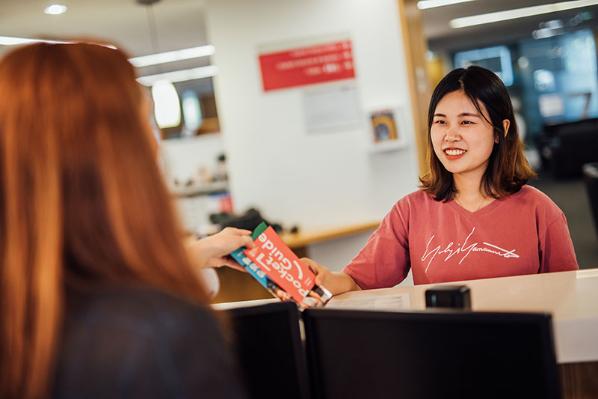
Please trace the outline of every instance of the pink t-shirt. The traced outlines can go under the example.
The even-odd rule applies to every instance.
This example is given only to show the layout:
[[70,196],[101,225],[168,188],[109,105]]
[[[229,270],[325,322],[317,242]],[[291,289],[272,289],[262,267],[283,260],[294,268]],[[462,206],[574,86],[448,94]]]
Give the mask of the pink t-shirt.
[[520,191],[507,197],[493,202],[476,212],[468,212],[454,201],[442,202],[436,201],[428,194],[420,190],[404,197],[396,203],[370,238],[365,246],[344,270],[363,289],[390,287],[402,282],[411,267],[415,284],[423,284],[529,274],[579,269],[564,214],[545,194],[530,186],[524,185]]

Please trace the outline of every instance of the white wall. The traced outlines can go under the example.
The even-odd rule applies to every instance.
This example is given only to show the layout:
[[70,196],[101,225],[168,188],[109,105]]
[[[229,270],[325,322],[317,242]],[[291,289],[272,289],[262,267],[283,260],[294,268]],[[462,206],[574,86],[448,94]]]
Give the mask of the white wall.
[[161,159],[167,177],[169,186],[174,178],[182,182],[197,175],[199,169],[203,167],[213,170],[216,164],[216,159],[219,154],[225,153],[222,135],[218,134],[206,134],[188,138],[163,140],[160,144],[161,155]]
[[[417,185],[416,156],[408,98],[408,88],[396,0],[206,0],[207,36],[217,49],[213,61],[219,72],[214,82],[221,126],[227,154],[232,195],[238,213],[250,206],[258,206],[269,219],[288,225],[297,224],[306,230],[338,226],[381,218],[400,197],[414,190]],[[263,93],[258,61],[258,46],[346,33],[352,38],[358,86],[366,120],[366,110],[380,105],[401,104],[405,106],[408,147],[394,152],[373,154],[368,151],[368,124],[349,130],[315,135],[306,133],[302,104],[302,88]]]
[[[160,155],[166,181],[169,187],[173,188],[173,182],[175,178],[183,185],[188,179],[197,179],[199,168],[206,168],[213,172],[216,165],[216,159],[218,155],[225,152],[221,134],[205,134],[199,136],[187,138],[163,140],[160,145]],[[203,195],[199,196],[177,198],[176,204],[184,227],[188,232],[196,232],[203,226],[209,224],[208,215],[219,211],[217,199],[212,196]]]

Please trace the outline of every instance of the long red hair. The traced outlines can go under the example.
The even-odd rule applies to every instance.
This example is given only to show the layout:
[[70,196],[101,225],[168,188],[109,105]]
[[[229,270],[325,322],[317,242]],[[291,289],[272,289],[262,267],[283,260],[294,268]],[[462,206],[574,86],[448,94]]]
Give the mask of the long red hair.
[[34,44],[11,51],[0,62],[0,233],[1,240],[0,251],[0,397],[38,398],[48,393],[64,309],[64,293],[69,284],[84,284],[96,286],[106,283],[147,285],[171,292],[197,303],[207,303],[205,292],[182,246],[182,233],[154,156],[151,132],[142,104],[142,92],[135,79],[135,73],[125,54],[119,50],[89,43],[69,44]]

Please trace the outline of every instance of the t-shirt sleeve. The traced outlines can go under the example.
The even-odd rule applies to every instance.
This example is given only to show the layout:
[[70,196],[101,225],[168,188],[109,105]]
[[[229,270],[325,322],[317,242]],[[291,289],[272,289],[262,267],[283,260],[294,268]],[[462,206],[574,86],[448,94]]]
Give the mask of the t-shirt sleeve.
[[347,274],[363,289],[370,289],[391,287],[401,282],[408,274],[410,262],[408,236],[409,210],[408,203],[403,199],[397,203],[385,217],[378,228],[370,237],[364,247],[343,271]]
[[565,215],[561,213],[547,225],[544,231],[540,233],[540,272],[553,272],[575,270],[579,269],[572,241],[570,235]]

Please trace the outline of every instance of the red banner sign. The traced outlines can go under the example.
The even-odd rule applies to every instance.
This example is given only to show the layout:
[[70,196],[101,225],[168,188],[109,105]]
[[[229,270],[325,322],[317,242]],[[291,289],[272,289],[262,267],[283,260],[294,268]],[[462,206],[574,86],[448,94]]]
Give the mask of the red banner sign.
[[264,91],[280,89],[353,78],[355,74],[351,41],[345,40],[328,43],[259,55],[263,86]]

